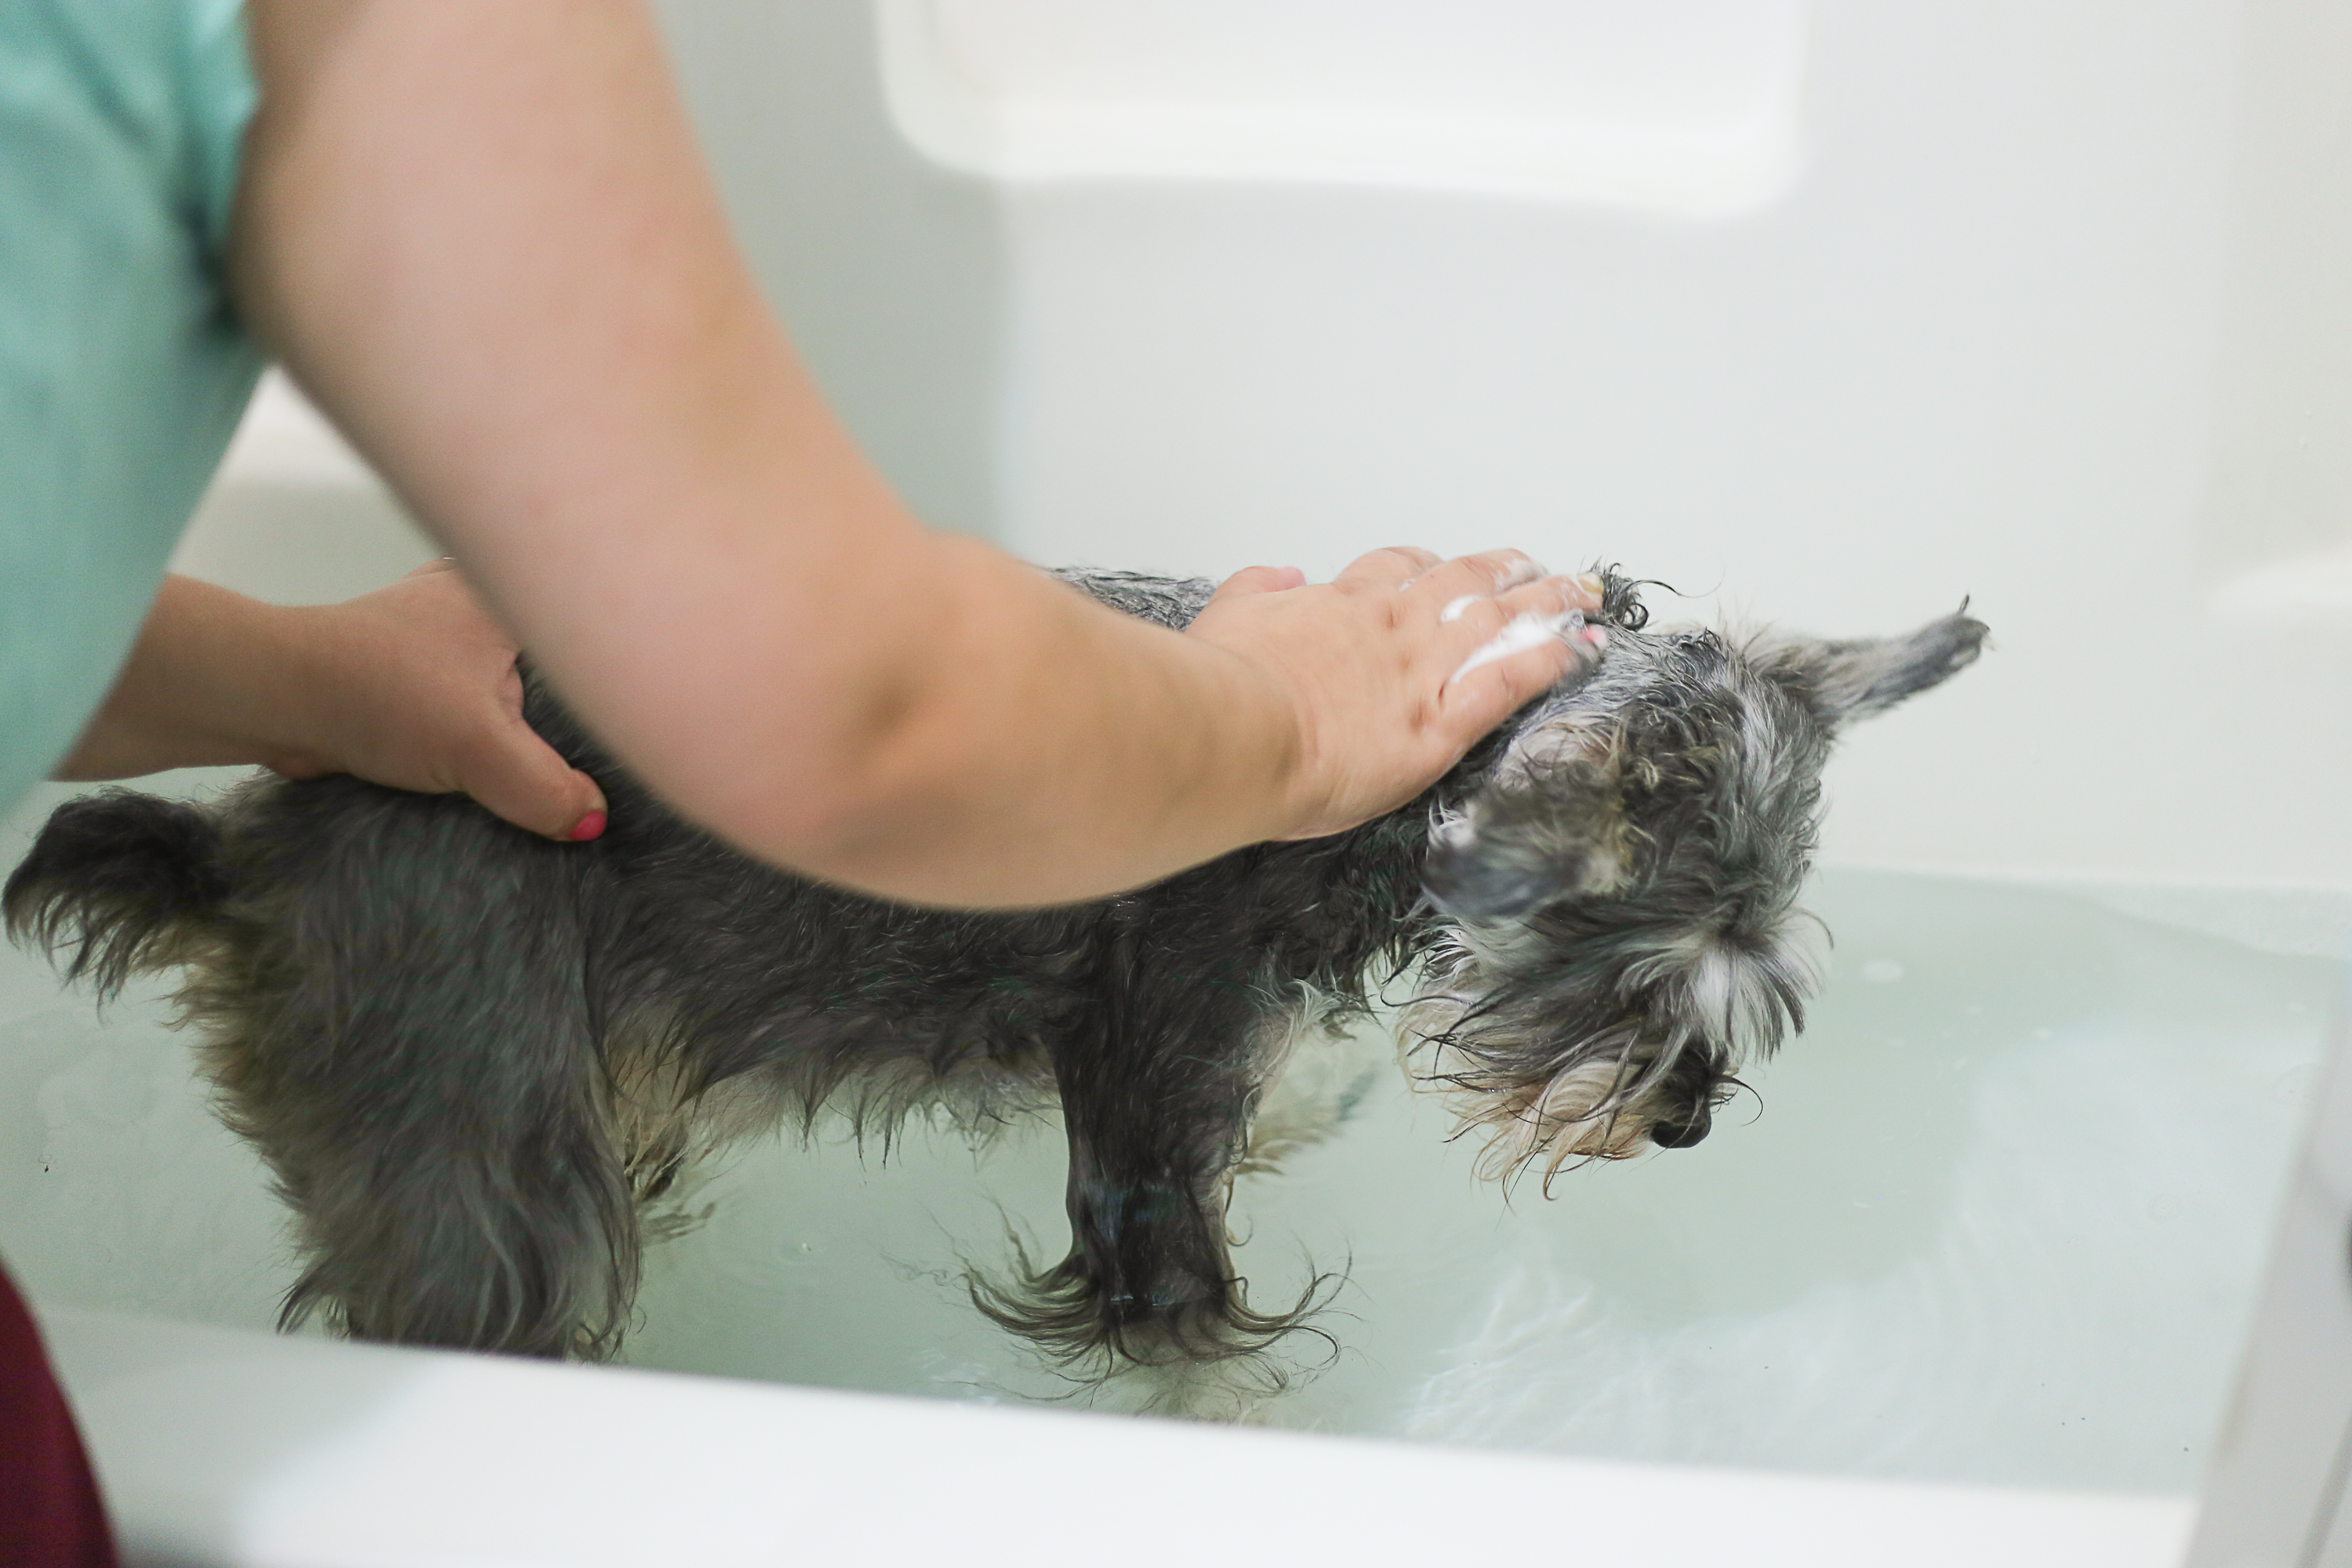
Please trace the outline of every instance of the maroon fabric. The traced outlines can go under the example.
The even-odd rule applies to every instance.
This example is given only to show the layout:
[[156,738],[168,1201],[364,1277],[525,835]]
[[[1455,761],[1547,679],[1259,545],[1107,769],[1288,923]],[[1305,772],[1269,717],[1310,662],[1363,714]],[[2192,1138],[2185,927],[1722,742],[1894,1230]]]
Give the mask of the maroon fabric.
[[18,1568],[115,1568],[116,1555],[96,1484],[68,1408],[48,1364],[37,1330],[5,1270],[0,1268],[0,1563]]

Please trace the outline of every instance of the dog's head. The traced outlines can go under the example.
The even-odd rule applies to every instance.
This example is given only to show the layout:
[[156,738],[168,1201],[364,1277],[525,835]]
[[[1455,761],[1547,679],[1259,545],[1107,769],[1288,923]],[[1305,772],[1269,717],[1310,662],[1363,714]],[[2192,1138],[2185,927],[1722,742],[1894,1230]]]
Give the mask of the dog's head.
[[1738,637],[1700,627],[1649,631],[1633,584],[1612,572],[1604,597],[1612,643],[1599,670],[1525,709],[1461,802],[1434,823],[1423,880],[1447,926],[1408,1026],[1435,1048],[1434,1079],[1463,1092],[1466,1121],[1490,1131],[1489,1164],[1496,1173],[1697,1143],[1744,1063],[1773,1050],[1801,1020],[1817,979],[1810,920],[1795,902],[1818,838],[1821,773],[1839,727],[1939,683],[1976,658],[1988,628],[1958,613],[1901,637],[1832,642],[1769,631]]

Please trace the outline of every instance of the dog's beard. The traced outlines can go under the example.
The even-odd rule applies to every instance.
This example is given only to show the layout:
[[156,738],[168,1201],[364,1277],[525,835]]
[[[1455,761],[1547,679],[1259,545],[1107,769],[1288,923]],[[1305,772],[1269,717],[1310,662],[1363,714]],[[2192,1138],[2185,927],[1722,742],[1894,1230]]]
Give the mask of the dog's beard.
[[1515,1029],[1458,994],[1420,997],[1402,1020],[1408,1045],[1428,1054],[1418,1079],[1449,1097],[1459,1122],[1456,1136],[1484,1136],[1476,1170],[1482,1178],[1505,1182],[1528,1168],[1538,1168],[1545,1181],[1570,1163],[1630,1157],[1650,1147],[1650,1130],[1662,1117],[1675,1114],[1664,1105],[1658,1052],[1645,1047],[1630,1026],[1614,1038],[1590,1038],[1570,1044]]
[[1597,942],[1585,964],[1559,964],[1563,944],[1520,921],[1459,925],[1433,953],[1424,973],[1427,987],[1402,1018],[1408,1045],[1426,1055],[1421,1080],[1452,1097],[1463,1133],[1486,1137],[1479,1173],[1501,1181],[1534,1167],[1546,1180],[1567,1164],[1697,1142],[1744,1064],[1768,1055],[1800,1024],[1804,1002],[1819,985],[1819,966],[1804,936],[1811,924],[1794,910],[1759,942],[1734,944],[1714,932],[1685,926],[1656,930],[1644,940]]

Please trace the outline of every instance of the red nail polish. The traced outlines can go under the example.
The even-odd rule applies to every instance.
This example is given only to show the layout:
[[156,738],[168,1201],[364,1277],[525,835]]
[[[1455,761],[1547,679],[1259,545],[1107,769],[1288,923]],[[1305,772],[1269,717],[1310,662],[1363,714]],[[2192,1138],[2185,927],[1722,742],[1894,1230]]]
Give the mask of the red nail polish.
[[572,842],[583,842],[595,839],[604,833],[607,825],[607,814],[601,810],[593,810],[583,816],[571,831],[569,837]]

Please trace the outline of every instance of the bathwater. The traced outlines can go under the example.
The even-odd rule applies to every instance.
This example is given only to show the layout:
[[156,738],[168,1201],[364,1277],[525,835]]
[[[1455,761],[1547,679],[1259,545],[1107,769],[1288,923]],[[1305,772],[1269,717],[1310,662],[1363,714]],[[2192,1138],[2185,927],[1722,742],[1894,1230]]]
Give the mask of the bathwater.
[[[1880,872],[1828,870],[1809,897],[1837,939],[1811,1023],[1694,1148],[1563,1172],[1550,1192],[1479,1183],[1440,1101],[1411,1089],[1377,1030],[1301,1061],[1288,1115],[1325,1135],[1235,1191],[1236,1258],[1261,1302],[1287,1302],[1319,1271],[1343,1271],[1318,1339],[1295,1337],[1302,1374],[1248,1417],[1273,1425],[1581,1454],[2000,1482],[2189,1491],[2201,1473],[2341,965],[2263,933],[2263,895],[2221,890],[2190,899],[2229,918],[2155,921],[2053,889]],[[1133,1388],[1074,1385],[971,1310],[961,1269],[1006,1266],[1014,1238],[1050,1257],[1063,1245],[1059,1131],[1042,1122],[973,1151],[950,1131],[913,1129],[887,1152],[829,1131],[813,1148],[772,1139],[708,1171],[684,1202],[700,1224],[652,1251],[626,1359],[646,1366],[966,1399],[1136,1402]],[[0,1252],[39,1301],[265,1327],[294,1267],[260,1163],[215,1121],[152,985],[99,1013],[27,954],[0,955]],[[55,793],[19,812],[0,851],[9,861]]]

